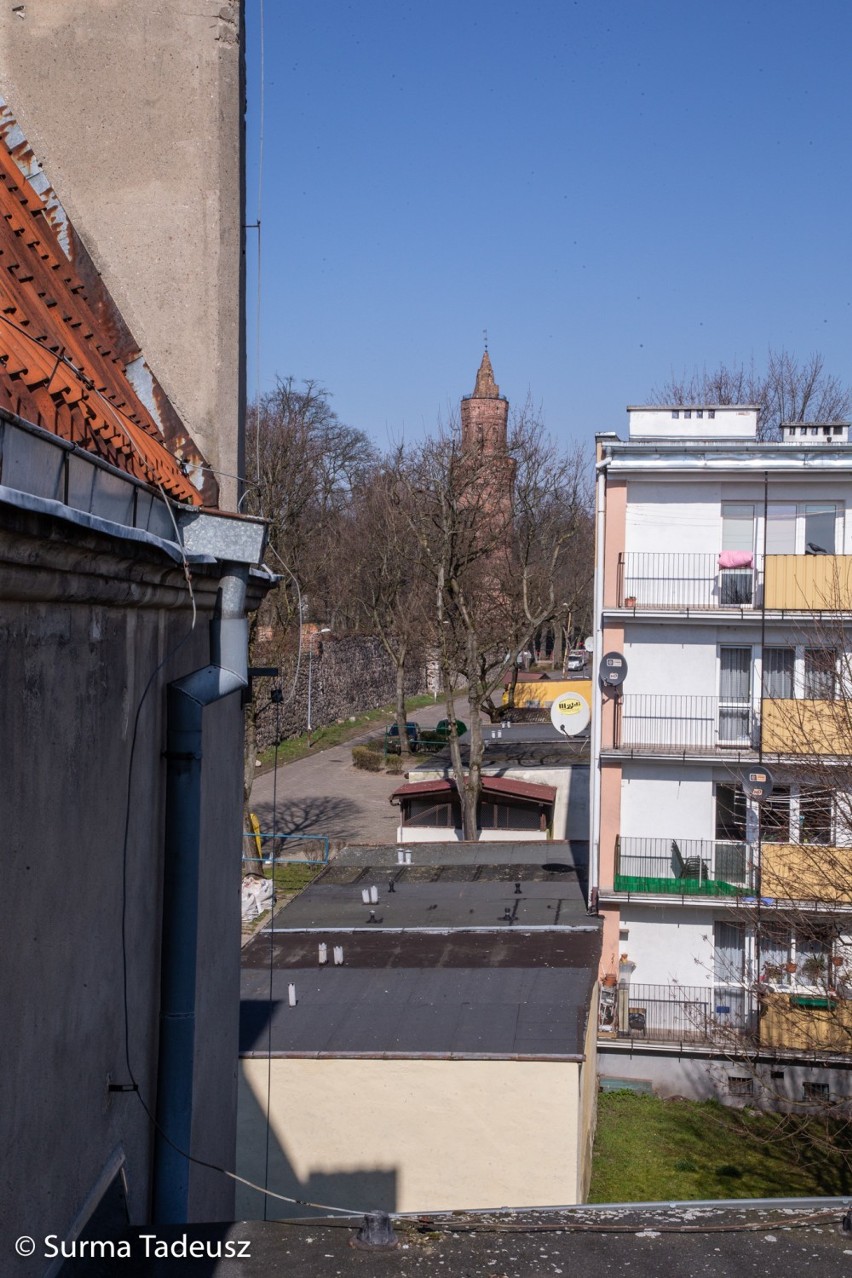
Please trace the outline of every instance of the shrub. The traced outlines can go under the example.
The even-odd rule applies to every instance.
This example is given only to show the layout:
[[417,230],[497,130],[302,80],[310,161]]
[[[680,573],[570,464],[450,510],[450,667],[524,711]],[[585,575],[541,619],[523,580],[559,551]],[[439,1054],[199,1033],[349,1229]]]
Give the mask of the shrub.
[[397,775],[403,773],[408,765],[407,761],[400,755],[388,755],[385,760],[385,768],[388,773]]
[[352,760],[355,767],[375,772],[381,771],[382,767],[382,758],[381,753],[371,749],[367,746],[363,745],[359,745],[352,748]]

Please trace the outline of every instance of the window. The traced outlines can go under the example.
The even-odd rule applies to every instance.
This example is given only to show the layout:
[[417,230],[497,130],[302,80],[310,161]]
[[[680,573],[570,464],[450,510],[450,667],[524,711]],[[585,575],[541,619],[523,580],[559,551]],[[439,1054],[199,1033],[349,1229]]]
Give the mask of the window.
[[802,787],[799,797],[799,842],[803,844],[813,844],[823,846],[831,846],[833,842],[833,795],[831,791],[816,787]]
[[454,812],[455,805],[448,801],[437,800],[430,798],[410,798],[408,802],[408,815],[404,823],[420,826],[432,826],[444,828],[454,828],[456,824],[461,825],[461,820],[455,821],[456,816],[460,817],[460,811]]
[[708,418],[710,419],[714,419],[716,414],[714,409],[710,409],[709,411],[708,409]]
[[481,829],[530,830],[547,829],[546,814],[537,806],[512,804],[483,800],[481,804],[479,825]]
[[775,503],[767,506],[766,552],[771,555],[796,553],[796,530],[797,508],[794,503]]
[[718,731],[720,744],[749,744],[751,733],[750,677],[752,653],[749,647],[722,647],[720,651],[720,686]]
[[754,548],[754,505],[741,503],[723,503],[721,508],[722,520],[722,550],[730,550],[752,552]]
[[748,1076],[728,1076],[728,1093],[733,1096],[748,1096],[752,1095],[754,1090],[752,1077]]
[[715,922],[714,927],[714,976],[717,983],[722,985],[743,980],[745,971],[745,925],[722,922]]
[[760,806],[761,836],[763,840],[774,843],[789,843],[791,839],[790,826],[790,786],[775,786],[771,796]]
[[679,419],[680,414],[678,410],[672,410],[671,415],[672,419]]
[[804,681],[803,694],[805,699],[835,699],[837,686],[837,650],[826,648],[805,649],[804,658]]
[[830,554],[835,554],[835,535],[837,506],[833,503],[809,503],[804,506],[804,531],[805,549],[821,551]]
[[696,418],[700,419],[703,418],[704,414],[703,410],[699,409],[700,410],[696,410]]
[[763,696],[772,700],[791,699],[794,694],[794,678],[795,650],[791,648],[778,648],[768,647],[763,650]]
[[808,1100],[828,1101],[830,1098],[830,1091],[829,1084],[820,1082],[807,1081],[803,1083],[803,1099]]
[[715,836],[716,840],[746,841],[747,800],[741,787],[726,783],[717,783],[715,790]]
[[684,410],[684,418],[687,419],[691,419],[692,415],[692,414],[691,410]]
[[790,928],[780,924],[770,924],[766,925],[759,935],[759,957],[762,979],[777,984],[786,982],[786,965],[790,960]]

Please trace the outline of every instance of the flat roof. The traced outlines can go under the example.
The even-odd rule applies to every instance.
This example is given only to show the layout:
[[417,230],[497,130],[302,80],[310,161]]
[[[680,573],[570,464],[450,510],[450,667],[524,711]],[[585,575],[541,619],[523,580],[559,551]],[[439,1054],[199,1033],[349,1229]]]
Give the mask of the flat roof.
[[[419,842],[415,844],[406,844],[402,850],[412,855],[413,864],[408,870],[425,866],[440,867],[482,866],[484,873],[513,866],[546,866],[575,869],[581,874],[588,866],[589,844],[582,840],[533,841]],[[380,845],[349,844],[337,853],[330,869],[357,866],[363,871],[370,867],[397,865],[401,844]]]
[[[574,931],[481,933],[421,934],[329,934],[328,964],[320,966],[316,957],[321,936],[264,931],[258,935],[243,956],[240,1053],[293,1055],[523,1058],[538,1057],[582,1058],[588,1017],[601,946],[600,924],[592,921]],[[331,944],[343,944],[344,965],[333,966]],[[288,985],[295,985],[297,1005],[288,1006]]]

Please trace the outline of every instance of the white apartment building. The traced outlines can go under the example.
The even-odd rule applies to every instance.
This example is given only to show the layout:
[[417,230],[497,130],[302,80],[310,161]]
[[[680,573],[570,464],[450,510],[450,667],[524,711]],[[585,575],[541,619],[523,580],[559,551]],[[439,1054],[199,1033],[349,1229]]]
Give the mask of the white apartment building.
[[[698,1053],[723,1045],[730,1056],[738,1041],[814,1063],[817,1054],[852,1052],[852,1016],[846,1041],[846,979],[852,886],[848,800],[852,730],[847,728],[852,609],[852,452],[846,425],[785,426],[781,442],[758,442],[756,407],[676,405],[628,408],[628,440],[602,434],[597,440],[596,662],[610,652],[623,655],[627,672],[621,687],[599,687],[591,766],[591,859],[598,907],[605,921],[601,978],[613,991],[603,1002],[602,1029],[616,1051]],[[749,776],[768,768],[774,788],[766,803],[748,797]]]

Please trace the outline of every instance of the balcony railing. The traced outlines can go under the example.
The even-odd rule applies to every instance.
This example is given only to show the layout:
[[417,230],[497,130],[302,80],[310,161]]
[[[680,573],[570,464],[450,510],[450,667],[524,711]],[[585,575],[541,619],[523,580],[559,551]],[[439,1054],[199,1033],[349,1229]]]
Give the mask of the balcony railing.
[[766,557],[766,604],[768,608],[804,611],[849,611],[852,607],[852,555],[771,555]]
[[699,697],[674,694],[626,694],[616,706],[613,747],[617,749],[635,749],[666,753],[682,753],[723,754],[734,751],[749,751],[757,748],[759,732],[757,717],[751,704],[730,702],[714,697]]
[[626,552],[619,557],[616,606],[671,611],[727,609],[751,611],[761,605],[762,573],[758,556],[752,565],[744,568],[719,568],[719,554],[691,553]]
[[627,990],[618,989],[618,1037],[642,1041],[721,1044],[740,1042],[753,1035],[756,1022],[751,991],[740,987],[692,987],[677,985],[657,985],[631,984]]
[[744,841],[677,839],[650,837],[621,836],[616,840],[614,891],[641,894],[665,894],[689,896],[736,896],[752,890],[754,882],[754,867],[751,846]]

